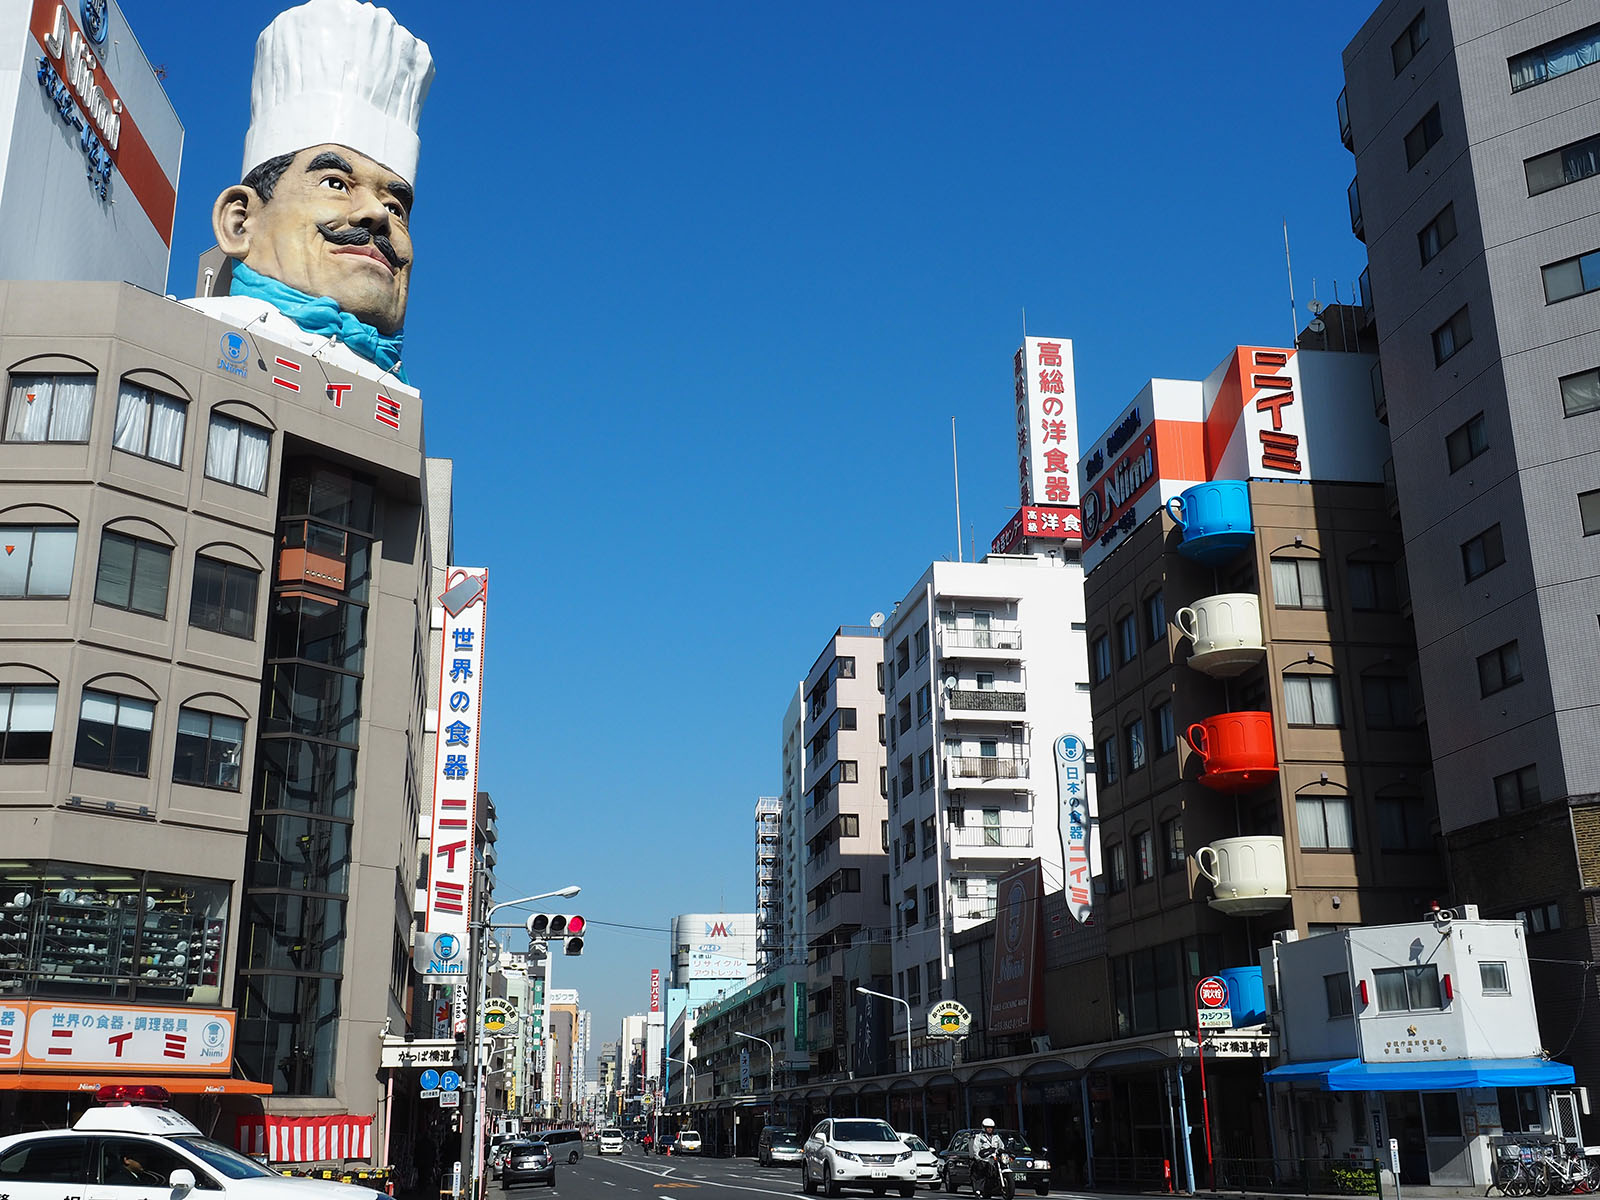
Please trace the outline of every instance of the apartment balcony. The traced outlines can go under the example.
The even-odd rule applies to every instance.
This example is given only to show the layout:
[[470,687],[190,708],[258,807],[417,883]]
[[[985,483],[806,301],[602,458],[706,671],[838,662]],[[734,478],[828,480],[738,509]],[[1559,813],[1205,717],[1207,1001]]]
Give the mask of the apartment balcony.
[[1280,910],[1290,903],[1283,838],[1275,836],[1249,836],[1220,839],[1197,850],[1194,857],[1200,873],[1211,882],[1213,891],[1210,907],[1229,915],[1246,917],[1264,915]]
[[1027,710],[1026,694],[1023,690],[1007,691],[988,689],[956,689],[945,692],[943,699],[943,720],[993,720],[1011,722]]
[[1265,656],[1258,597],[1253,593],[1221,593],[1199,599],[1174,613],[1173,623],[1192,644],[1188,667],[1216,678],[1229,678],[1239,675],[1263,660]]
[[949,788],[982,788],[991,783],[999,784],[1009,790],[1016,781],[1027,781],[1030,777],[1029,758],[1020,756],[989,756],[945,755],[945,778]]
[[1349,115],[1347,93],[1342,88],[1336,100],[1336,111],[1339,129],[1340,141],[1346,149],[1353,152],[1353,132]]
[[1031,848],[1034,844],[1034,829],[1030,826],[982,826],[974,827],[958,826],[947,829],[948,856],[953,860],[1015,857],[1015,850]]
[[938,653],[941,658],[963,658],[993,661],[1014,661],[1021,657],[1022,633],[1020,627],[1000,627],[978,628],[941,626],[938,631]]

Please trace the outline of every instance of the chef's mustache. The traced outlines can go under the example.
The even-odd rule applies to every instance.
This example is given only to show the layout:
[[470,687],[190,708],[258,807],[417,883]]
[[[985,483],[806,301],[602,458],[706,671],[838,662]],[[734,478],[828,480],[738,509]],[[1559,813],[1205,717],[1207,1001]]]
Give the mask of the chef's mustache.
[[397,270],[406,263],[396,252],[391,240],[383,234],[375,234],[363,227],[355,226],[336,230],[321,222],[317,222],[316,227],[321,235],[332,244],[340,246],[374,245],[388,262],[392,269]]

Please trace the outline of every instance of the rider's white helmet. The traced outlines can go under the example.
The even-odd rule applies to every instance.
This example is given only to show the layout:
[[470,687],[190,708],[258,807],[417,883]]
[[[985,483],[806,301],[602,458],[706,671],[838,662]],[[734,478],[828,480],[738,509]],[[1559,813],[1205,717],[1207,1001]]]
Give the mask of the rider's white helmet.
[[982,1127],[986,1130],[991,1130],[995,1128],[995,1121],[991,1118],[985,1118],[982,1122]]

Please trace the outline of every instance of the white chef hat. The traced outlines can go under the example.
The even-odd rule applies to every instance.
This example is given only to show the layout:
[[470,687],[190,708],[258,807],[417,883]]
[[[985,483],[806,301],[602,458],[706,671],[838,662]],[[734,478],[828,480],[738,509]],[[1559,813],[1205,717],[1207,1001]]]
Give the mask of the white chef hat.
[[409,183],[414,183],[419,150],[416,125],[435,72],[429,46],[399,25],[388,11],[358,0],[313,0],[282,12],[257,38],[251,93],[251,123],[245,139],[243,174],[270,158],[325,143],[341,144],[385,165]]

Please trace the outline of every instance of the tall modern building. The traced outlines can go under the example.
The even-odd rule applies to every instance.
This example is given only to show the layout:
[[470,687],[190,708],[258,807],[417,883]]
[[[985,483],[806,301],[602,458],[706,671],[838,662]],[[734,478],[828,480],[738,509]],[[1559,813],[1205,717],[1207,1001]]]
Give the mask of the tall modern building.
[[1357,161],[1350,196],[1354,231],[1367,243],[1393,461],[1439,809],[1456,899],[1479,904],[1485,917],[1519,916],[1527,927],[1545,1046],[1566,1051],[1584,1083],[1600,1080],[1600,1027],[1583,1016],[1599,998],[1594,970],[1550,961],[1592,964],[1596,958],[1594,885],[1600,874],[1600,710],[1595,704],[1593,650],[1600,599],[1600,292],[1600,14],[1590,5],[1534,0],[1488,5],[1462,0],[1392,0],[1379,6],[1345,50],[1340,134]]
[[[888,807],[885,837],[890,853],[889,875],[881,884],[891,906],[894,992],[910,1004],[914,1063],[930,1062],[925,1034],[927,1005],[948,996],[954,935],[995,916],[1000,879],[1023,862],[1040,861],[1046,891],[1061,891],[1065,873],[1052,745],[1069,732],[1091,741],[1082,569],[1075,548],[1034,554],[991,554],[981,563],[935,562],[897,605],[883,632],[883,666]],[[905,1009],[894,1007],[900,1037],[904,1035]]]
[[804,785],[805,753],[804,724],[804,683],[797,684],[785,711],[781,729],[782,810],[779,863],[781,872],[783,923],[781,950],[783,963],[804,967],[807,955],[806,891],[804,877],[804,812],[805,808]]
[[[164,1077],[173,1053],[160,1043],[113,1053],[85,1032],[152,1015],[190,1022],[195,1068],[216,1076],[217,1091],[261,1090],[274,1120],[343,1115],[369,1125],[383,1112],[379,1034],[386,1022],[406,1028],[426,687],[431,533],[419,398],[401,386],[399,425],[373,418],[374,379],[325,365],[330,381],[348,389],[338,407],[321,388],[290,388],[262,359],[296,362],[296,353],[129,284],[0,283],[0,362],[6,366],[0,584],[6,603],[0,817],[7,847],[0,926],[0,976],[28,1021],[77,1018],[76,1077],[58,1073],[61,1056],[39,1061],[32,1091],[6,1091],[1,1118],[9,1127],[60,1119],[70,1095],[124,1064]],[[408,1117],[400,1088],[395,1119]]]
[[855,985],[870,983],[869,978],[845,973],[845,951],[859,938],[882,947],[889,928],[888,863],[883,847],[887,832],[887,802],[884,795],[883,690],[883,644],[878,627],[841,627],[830,637],[804,679],[804,883],[808,945],[810,1009],[808,1050],[822,1076],[853,1069],[843,1013],[856,1005]]
[[758,797],[755,809],[756,948],[758,973],[764,974],[783,963],[782,944],[784,933],[783,888],[781,857],[783,803],[780,797]]

